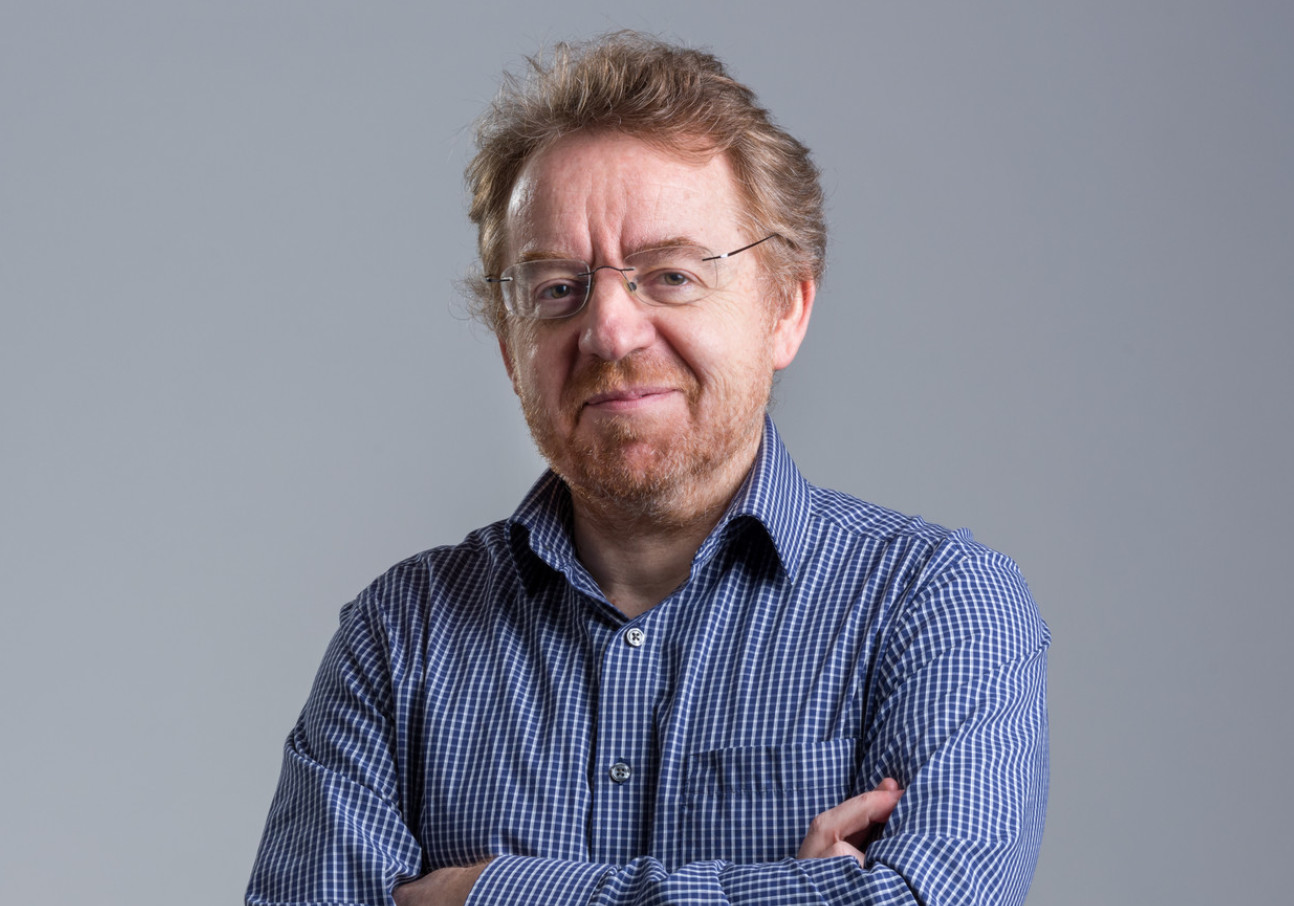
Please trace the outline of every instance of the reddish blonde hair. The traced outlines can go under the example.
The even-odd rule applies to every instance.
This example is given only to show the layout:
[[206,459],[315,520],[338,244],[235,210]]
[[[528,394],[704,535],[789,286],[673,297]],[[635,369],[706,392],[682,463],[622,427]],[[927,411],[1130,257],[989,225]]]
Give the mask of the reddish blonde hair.
[[[820,280],[825,263],[826,233],[819,173],[807,148],[775,124],[749,88],[731,78],[713,54],[668,44],[634,32],[619,32],[585,43],[556,45],[548,56],[528,58],[529,70],[523,77],[506,74],[500,91],[476,127],[476,155],[465,172],[471,197],[469,216],[478,229],[478,251],[484,274],[498,274],[506,265],[506,212],[515,182],[531,157],[563,136],[579,130],[614,130],[684,155],[726,154],[748,209],[750,242],[775,232],[785,240],[765,243],[756,251],[783,291],[804,279]],[[498,334],[507,318],[498,286],[478,278],[469,281],[479,316]]]

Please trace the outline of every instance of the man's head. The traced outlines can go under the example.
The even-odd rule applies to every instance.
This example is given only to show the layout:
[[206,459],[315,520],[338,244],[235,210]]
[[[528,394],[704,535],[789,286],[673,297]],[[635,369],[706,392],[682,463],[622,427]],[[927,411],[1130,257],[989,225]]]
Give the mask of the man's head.
[[560,50],[551,68],[538,71],[530,87],[510,84],[481,128],[481,152],[469,170],[485,272],[507,282],[510,307],[505,307],[496,281],[481,288],[486,311],[537,445],[580,501],[615,512],[669,522],[691,521],[723,504],[752,463],[774,372],[790,363],[804,335],[822,262],[821,194],[806,149],[770,124],[748,90],[729,79],[713,57],[619,34],[581,51]]
[[[466,171],[471,199],[470,218],[478,226],[478,251],[485,274],[498,274],[508,265],[506,215],[513,188],[524,166],[537,153],[571,132],[608,131],[632,136],[664,150],[700,158],[718,154],[726,156],[745,200],[746,233],[757,238],[777,232],[783,240],[762,245],[756,252],[784,291],[803,280],[820,281],[825,263],[826,234],[819,174],[806,147],[773,123],[750,89],[731,78],[714,55],[660,42],[635,33],[621,32],[583,45],[558,44],[548,60],[532,58],[529,78],[506,77],[501,91],[476,127],[477,154]],[[473,286],[480,316],[499,334],[506,314],[498,287],[478,280]]]

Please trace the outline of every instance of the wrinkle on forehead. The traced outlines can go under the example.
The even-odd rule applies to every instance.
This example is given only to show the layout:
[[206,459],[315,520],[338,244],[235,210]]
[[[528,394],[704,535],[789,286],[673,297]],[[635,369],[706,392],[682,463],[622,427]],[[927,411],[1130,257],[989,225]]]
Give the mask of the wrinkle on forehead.
[[531,256],[537,250],[562,253],[558,257],[592,258],[601,255],[627,254],[683,235],[703,245],[735,231],[739,213],[734,181],[726,157],[717,154],[708,158],[669,153],[632,137],[605,134],[568,136],[533,157],[517,179],[508,206],[509,261]]

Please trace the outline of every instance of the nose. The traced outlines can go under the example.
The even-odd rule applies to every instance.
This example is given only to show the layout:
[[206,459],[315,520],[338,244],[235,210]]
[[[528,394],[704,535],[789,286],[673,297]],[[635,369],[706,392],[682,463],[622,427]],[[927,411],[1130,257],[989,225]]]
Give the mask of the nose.
[[639,350],[648,347],[655,337],[655,329],[648,310],[633,294],[635,288],[632,269],[622,270],[606,265],[594,268],[587,304],[579,316],[584,319],[579,338],[579,351],[609,361],[618,361]]

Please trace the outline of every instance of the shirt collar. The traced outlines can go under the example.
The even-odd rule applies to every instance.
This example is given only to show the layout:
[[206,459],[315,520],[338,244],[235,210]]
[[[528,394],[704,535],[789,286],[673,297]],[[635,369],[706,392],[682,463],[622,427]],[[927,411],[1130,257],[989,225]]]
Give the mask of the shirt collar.
[[[707,561],[726,543],[735,522],[752,520],[763,528],[775,549],[782,568],[791,580],[796,576],[804,550],[811,505],[812,487],[801,474],[788,453],[772,420],[766,414],[763,438],[754,464],[723,516],[702,544],[694,559],[694,565]],[[576,557],[571,528],[573,512],[569,489],[556,474],[548,469],[538,480],[508,521],[514,540],[521,541],[517,528],[525,530],[524,542],[534,554],[578,586],[593,582]]]
[[727,533],[728,527],[744,517],[752,519],[762,527],[775,548],[782,567],[792,581],[797,574],[806,543],[807,526],[811,511],[812,487],[799,471],[785,447],[772,420],[766,414],[763,439],[753,467],[719,522],[698,551],[697,560],[712,556]]

